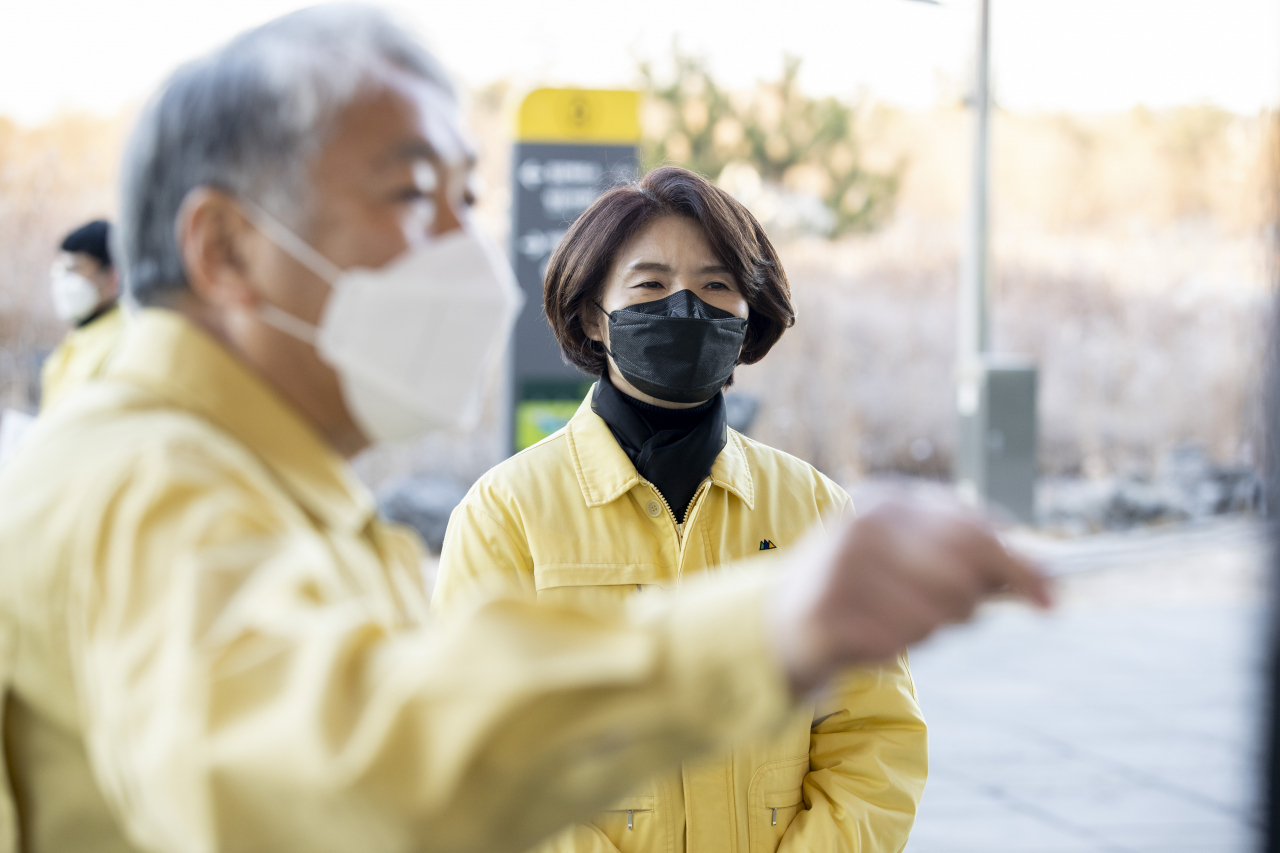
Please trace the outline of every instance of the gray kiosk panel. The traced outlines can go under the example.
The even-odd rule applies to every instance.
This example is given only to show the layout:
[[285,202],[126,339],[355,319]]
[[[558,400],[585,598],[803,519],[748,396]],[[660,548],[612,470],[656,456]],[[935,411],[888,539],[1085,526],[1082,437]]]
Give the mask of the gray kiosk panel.
[[513,156],[514,216],[511,253],[516,276],[528,300],[515,325],[512,373],[512,450],[520,450],[556,430],[570,415],[593,380],[564,362],[544,314],[542,285],[548,259],[570,226],[591,203],[610,187],[636,178],[639,153],[634,145],[543,143],[518,143]]
[[[1037,369],[1027,360],[1008,357],[986,356],[973,389],[967,392],[962,388],[959,402],[960,440],[956,462],[957,479],[961,491],[1026,524],[1035,523],[1035,488],[1037,473],[1037,419],[1036,415]],[[976,399],[964,400],[966,392]]]

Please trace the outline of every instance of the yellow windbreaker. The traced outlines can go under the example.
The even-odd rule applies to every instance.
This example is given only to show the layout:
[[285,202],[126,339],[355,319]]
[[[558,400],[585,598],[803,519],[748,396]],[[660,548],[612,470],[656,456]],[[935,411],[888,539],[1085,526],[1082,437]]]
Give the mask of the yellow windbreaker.
[[763,617],[767,578],[757,572],[634,608],[630,618],[612,624],[519,601],[496,601],[442,627],[429,620],[415,541],[375,519],[372,497],[301,415],[231,353],[176,313],[148,308],[134,321],[105,378],[80,389],[43,416],[0,472],[0,719],[1,729],[0,853],[292,851],[468,851],[516,853],[600,808],[654,772],[779,724],[793,708],[781,669],[771,657]]
[[41,370],[41,410],[46,411],[73,387],[103,374],[123,335],[126,320],[122,309],[116,305],[84,326],[71,330],[47,358]]
[[[618,620],[629,603],[709,574],[752,555],[786,551],[814,525],[852,511],[845,492],[806,463],[730,431],[728,441],[693,500],[683,525],[678,525],[660,493],[642,479],[601,418],[591,410],[589,395],[565,429],[491,470],[476,484],[451,517],[431,604],[438,611],[461,612],[495,594],[517,594]],[[899,851],[905,846],[927,775],[927,739],[905,655],[892,664],[848,672],[823,699],[796,712],[774,736],[674,770],[632,791],[586,825],[571,827],[542,853],[791,853]]]

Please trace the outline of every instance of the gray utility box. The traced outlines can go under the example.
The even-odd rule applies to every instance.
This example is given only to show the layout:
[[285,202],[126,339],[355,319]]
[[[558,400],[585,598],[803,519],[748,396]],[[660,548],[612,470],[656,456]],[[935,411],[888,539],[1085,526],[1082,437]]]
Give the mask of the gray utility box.
[[957,408],[959,424],[959,442],[955,463],[956,485],[963,499],[1028,524],[1035,523],[1035,490],[1037,471],[1037,367],[1027,356],[987,354],[962,372],[957,387]]

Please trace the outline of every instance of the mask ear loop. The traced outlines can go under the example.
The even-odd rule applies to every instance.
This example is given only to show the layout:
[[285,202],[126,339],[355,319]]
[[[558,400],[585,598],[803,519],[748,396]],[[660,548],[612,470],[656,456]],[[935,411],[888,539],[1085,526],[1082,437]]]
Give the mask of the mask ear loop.
[[[333,287],[344,273],[340,268],[251,200],[246,198],[237,198],[247,219],[265,236],[287,254]],[[284,333],[314,347],[318,340],[318,329],[263,298],[256,314],[262,321]]]
[[314,326],[290,314],[272,303],[262,300],[257,313],[258,318],[282,332],[302,342],[316,347],[319,338],[318,331]]
[[[611,313],[606,311],[598,300],[594,300],[593,303],[606,318],[611,318]],[[602,341],[601,344],[608,356],[616,362],[617,360],[609,346]]]
[[252,224],[280,248],[327,283],[334,287],[343,274],[343,270],[268,213],[260,206],[251,200],[237,197],[246,215]]

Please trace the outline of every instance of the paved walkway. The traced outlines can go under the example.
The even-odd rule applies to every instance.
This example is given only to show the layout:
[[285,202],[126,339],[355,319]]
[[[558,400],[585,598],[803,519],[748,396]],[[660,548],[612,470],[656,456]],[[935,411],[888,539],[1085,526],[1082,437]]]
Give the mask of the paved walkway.
[[1078,853],[1083,850],[1122,853],[1234,853],[1252,850],[1256,713],[1262,606],[1262,537],[1251,523],[1235,520],[1188,528],[1058,542],[1021,537],[1060,577],[1061,609],[1046,617],[1009,604],[992,606],[977,623],[949,631],[912,654],[919,698],[931,728],[931,778],[907,853]]

